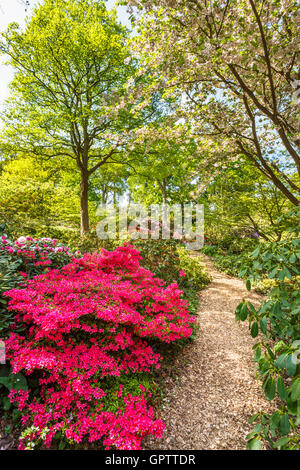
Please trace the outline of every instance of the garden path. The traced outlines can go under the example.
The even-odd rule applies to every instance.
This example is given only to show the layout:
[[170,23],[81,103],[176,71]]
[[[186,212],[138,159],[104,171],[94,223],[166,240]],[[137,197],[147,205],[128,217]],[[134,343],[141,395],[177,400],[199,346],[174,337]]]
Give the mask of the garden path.
[[255,377],[252,346],[256,342],[250,336],[247,322],[239,324],[235,321],[235,308],[243,297],[249,300],[255,305],[260,301],[261,295],[247,291],[242,280],[227,275],[217,270],[210,258],[201,255],[207,270],[213,279],[209,286],[200,293],[200,303],[198,311],[199,321],[199,330],[195,342],[188,345],[176,360],[176,366],[179,372],[176,381],[170,377],[166,381],[166,386],[161,417],[166,424],[164,435],[160,441],[150,438],[145,441],[144,449],[161,449],[168,450],[183,449],[187,450],[208,449],[246,449],[245,438],[251,427],[248,422],[250,416],[260,409],[267,411],[270,407],[261,389],[261,384]]

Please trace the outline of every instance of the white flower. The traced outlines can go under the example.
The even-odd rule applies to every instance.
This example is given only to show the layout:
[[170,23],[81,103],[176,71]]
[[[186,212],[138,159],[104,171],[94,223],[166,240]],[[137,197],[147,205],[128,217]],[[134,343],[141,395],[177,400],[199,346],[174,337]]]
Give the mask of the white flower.
[[18,242],[23,244],[27,242],[27,241],[26,237],[22,236],[18,238],[17,241]]

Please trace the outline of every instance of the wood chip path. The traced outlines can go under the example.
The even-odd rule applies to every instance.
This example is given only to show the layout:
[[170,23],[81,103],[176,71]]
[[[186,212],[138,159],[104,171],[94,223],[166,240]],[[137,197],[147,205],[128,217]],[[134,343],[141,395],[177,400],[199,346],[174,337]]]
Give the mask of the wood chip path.
[[200,304],[198,314],[200,327],[196,341],[187,346],[176,360],[175,366],[180,371],[176,381],[168,378],[160,416],[166,424],[163,438],[159,440],[148,438],[143,445],[145,449],[181,450],[216,449],[246,449],[245,436],[250,432],[249,417],[257,411],[262,409],[266,411],[270,410],[270,404],[265,400],[260,381],[255,378],[255,366],[252,347],[255,342],[250,335],[247,322],[239,324],[235,321],[235,308],[244,296],[254,304],[258,304],[261,299],[260,295],[247,291],[243,281],[217,271],[210,259],[202,255],[203,261],[213,280],[207,288],[200,292]]

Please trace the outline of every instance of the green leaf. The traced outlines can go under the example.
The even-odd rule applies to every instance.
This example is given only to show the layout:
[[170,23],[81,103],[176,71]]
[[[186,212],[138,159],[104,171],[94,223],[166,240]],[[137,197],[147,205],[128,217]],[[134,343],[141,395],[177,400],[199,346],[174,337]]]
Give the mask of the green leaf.
[[290,431],[290,427],[289,418],[288,414],[283,414],[280,420],[279,425],[279,434],[282,435],[287,435]]
[[270,273],[268,277],[272,279],[273,277],[274,279],[276,272],[277,274],[278,269],[276,266]]
[[281,417],[279,411],[277,411],[273,413],[271,417],[270,424],[271,428],[275,429],[277,428]]
[[286,399],[286,405],[289,413],[293,415],[297,415],[298,408],[297,406],[297,402],[292,400],[290,396],[288,395]]
[[248,307],[250,307],[250,311],[255,314],[257,313],[255,308],[253,304],[249,301],[248,302]]
[[288,443],[290,439],[289,437],[283,437],[281,438],[273,444],[275,448],[276,447],[282,447]]
[[58,446],[59,451],[60,450],[64,450],[66,446],[66,442],[62,441],[61,440]]
[[246,287],[249,292],[251,289],[251,282],[248,278],[246,282]]
[[254,438],[247,442],[247,448],[250,450],[260,450],[261,448],[261,440],[257,437]]
[[270,400],[270,401],[274,399],[276,392],[276,385],[275,380],[271,377],[269,377],[266,382],[265,385],[265,394],[268,400]]
[[282,378],[280,377],[278,377],[277,382],[277,391],[279,396],[282,400],[286,400],[287,393],[286,392],[285,386]]
[[261,356],[261,349],[259,346],[256,350],[254,358],[255,361],[257,362]]
[[9,376],[5,377],[0,377],[0,383],[10,390],[12,389],[19,390],[23,390],[27,391],[28,389],[27,381],[25,377],[21,374],[10,374]]
[[283,353],[275,360],[274,365],[279,369],[284,369],[286,366],[286,361],[288,356],[287,353]]
[[260,413],[255,413],[257,414],[252,415],[250,419],[249,418],[249,423],[252,424],[253,424],[256,419],[258,418],[259,414]]
[[293,278],[292,277],[292,274],[291,273],[287,267],[284,267],[283,270],[286,278],[287,277],[289,279]]
[[258,327],[258,323],[256,322],[254,322],[251,327],[251,335],[254,339],[258,334],[258,330],[259,331]]
[[286,361],[286,370],[289,376],[294,376],[296,372],[297,366],[297,365],[294,359],[293,354],[289,354]]
[[296,401],[299,399],[300,399],[300,380],[299,378],[295,380],[290,387],[290,388],[291,396],[290,394],[291,400]]
[[249,311],[247,305],[244,303],[241,308],[239,316],[241,321],[245,321],[249,313]]
[[11,408],[11,403],[8,397],[3,397],[2,404],[4,410],[7,411]]
[[262,317],[260,320],[260,328],[263,334],[265,335],[267,332],[267,319],[266,317]]

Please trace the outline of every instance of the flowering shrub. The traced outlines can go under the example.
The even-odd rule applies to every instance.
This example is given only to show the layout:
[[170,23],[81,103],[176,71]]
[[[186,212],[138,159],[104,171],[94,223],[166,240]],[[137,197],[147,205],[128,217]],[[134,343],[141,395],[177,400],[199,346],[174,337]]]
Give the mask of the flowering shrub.
[[[42,444],[49,447],[55,438],[73,443],[101,441],[106,449],[140,449],[141,440],[148,434],[160,437],[164,427],[162,421],[153,419],[153,410],[146,402],[151,393],[147,376],[154,368],[159,368],[160,354],[154,352],[147,340],[153,339],[167,343],[191,336],[193,320],[187,310],[187,306],[176,283],[167,286],[149,271],[139,265],[140,255],[132,246],[122,246],[111,252],[102,249],[101,254],[86,254],[80,259],[74,259],[60,270],[54,269],[34,277],[23,289],[12,289],[4,294],[10,299],[8,309],[17,312],[16,325],[21,322],[27,325],[26,335],[12,332],[6,343],[7,353],[14,374],[22,373],[29,377],[33,375],[38,378],[40,390],[37,397],[31,390],[11,390],[10,399],[17,402],[23,414],[22,423],[25,429],[21,437],[20,449],[31,448],[35,444]],[[128,377],[135,377],[135,385],[128,386]],[[114,378],[114,383],[118,388],[112,387],[110,378]]]
[[[27,236],[28,237],[22,236],[15,241],[11,241],[4,235],[0,237],[0,255],[1,263],[11,263],[17,261],[21,272],[21,275],[25,277],[40,274],[42,269],[51,267],[52,268],[59,268],[67,264],[74,255],[68,247],[58,243],[56,239],[46,238],[37,239]],[[80,254],[78,251],[76,255]]]
[[68,247],[58,243],[56,239],[47,238],[35,239],[23,236],[14,241],[10,241],[5,234],[0,237],[0,304],[2,307],[0,323],[0,338],[5,335],[11,322],[13,321],[13,315],[6,311],[6,300],[2,294],[9,289],[21,284],[27,279],[46,271],[50,268],[60,268],[70,262],[73,256],[80,255],[79,251],[74,254]]
[[199,300],[198,291],[206,286],[210,281],[210,277],[205,271],[198,257],[192,257],[186,248],[178,241],[172,239],[168,240],[140,240],[133,241],[134,246],[138,248],[143,259],[143,265],[168,283],[177,282],[179,286],[183,291],[185,300],[188,300],[189,307],[189,311],[194,314],[197,312]]

